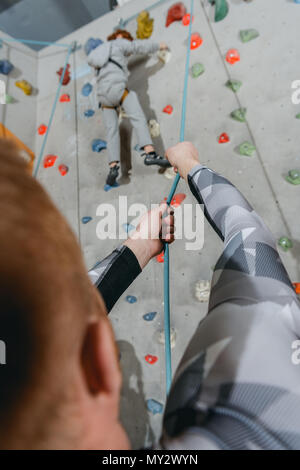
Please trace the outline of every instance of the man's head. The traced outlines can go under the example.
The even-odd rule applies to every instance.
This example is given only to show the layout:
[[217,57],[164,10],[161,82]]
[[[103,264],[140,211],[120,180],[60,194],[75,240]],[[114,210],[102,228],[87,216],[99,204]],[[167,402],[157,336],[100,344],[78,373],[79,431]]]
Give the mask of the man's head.
[[126,39],[130,41],[132,41],[134,40],[132,36],[128,31],[120,29],[117,30],[107,38],[108,41],[112,41],[117,39],[120,38]]
[[6,365],[0,365],[0,448],[46,449],[51,448],[127,448],[128,440],[118,421],[118,410],[121,379],[113,335],[102,299],[89,280],[77,241],[67,223],[38,182],[31,177],[26,170],[26,162],[18,154],[18,150],[6,140],[0,140],[0,338],[6,344]]

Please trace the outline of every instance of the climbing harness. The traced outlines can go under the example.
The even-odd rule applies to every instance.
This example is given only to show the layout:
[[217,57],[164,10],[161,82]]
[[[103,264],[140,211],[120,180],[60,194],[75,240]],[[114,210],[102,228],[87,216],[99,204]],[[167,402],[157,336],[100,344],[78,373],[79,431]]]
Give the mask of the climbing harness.
[[103,104],[99,103],[99,108],[108,109],[113,109],[118,110],[118,108],[122,106],[126,98],[130,92],[126,87],[125,90],[122,96],[119,106],[111,106],[101,105]]
[[[170,270],[169,249],[168,244],[165,244],[164,253],[164,319],[165,341],[165,356],[166,378],[166,392],[169,393],[171,387],[172,377],[171,337],[170,320],[170,283],[169,274]],[[180,142],[184,142],[186,117],[187,97],[189,72],[190,56],[190,48],[192,32],[192,21],[190,21],[189,28],[189,35],[188,44],[185,73],[184,84],[181,119]],[[181,176],[177,174],[166,202],[169,207],[173,198]],[[191,19],[193,17],[194,5],[194,0],[191,0],[190,17]]]

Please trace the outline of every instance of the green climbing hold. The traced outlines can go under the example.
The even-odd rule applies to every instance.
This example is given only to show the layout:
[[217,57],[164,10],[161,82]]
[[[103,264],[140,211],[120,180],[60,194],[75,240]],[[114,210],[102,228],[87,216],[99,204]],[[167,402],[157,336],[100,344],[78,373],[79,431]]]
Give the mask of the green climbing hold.
[[299,113],[295,116],[297,118],[295,119],[300,119],[300,113]]
[[6,104],[12,104],[14,102],[14,98],[11,96],[7,94],[6,95],[5,100]]
[[226,84],[226,86],[232,90],[235,94],[241,88],[242,84],[242,82],[238,80],[228,80]]
[[239,151],[241,155],[246,156],[252,156],[256,149],[256,147],[252,144],[251,143],[246,141],[247,142],[245,142],[239,146]]
[[257,30],[253,29],[246,29],[248,30],[244,30],[240,31],[240,36],[243,43],[249,42],[250,41],[258,37],[259,37],[259,33]]
[[240,108],[238,109],[233,111],[230,115],[234,120],[241,122],[245,122],[246,120],[246,115],[247,109],[245,108]]
[[227,16],[229,9],[228,5],[227,0],[209,0],[209,1],[213,6],[215,3],[215,21],[217,22],[221,21]]
[[198,77],[204,73],[205,69],[204,65],[200,63],[197,63],[192,66],[192,76],[193,78],[197,78]]
[[288,174],[289,175],[285,177],[286,181],[294,185],[299,185],[300,183],[300,171],[296,170],[290,170]]
[[281,237],[278,241],[278,245],[285,251],[287,251],[293,247],[293,243],[292,242],[289,238],[285,237]]

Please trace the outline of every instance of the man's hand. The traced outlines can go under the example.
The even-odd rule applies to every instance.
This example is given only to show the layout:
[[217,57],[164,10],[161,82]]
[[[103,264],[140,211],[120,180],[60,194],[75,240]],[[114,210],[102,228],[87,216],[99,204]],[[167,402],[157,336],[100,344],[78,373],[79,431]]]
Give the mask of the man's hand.
[[160,45],[160,50],[168,50],[168,47],[166,43],[165,42],[161,42]]
[[137,258],[142,269],[146,266],[148,262],[162,251],[164,242],[169,244],[174,241],[174,212],[168,207],[166,203],[162,203],[159,207],[148,212],[143,216],[136,230],[124,244],[133,251]]
[[199,158],[198,152],[192,143],[188,142],[182,142],[170,148],[166,151],[166,157],[171,164],[174,168],[175,172],[179,172],[180,176],[187,180],[188,173],[197,165],[200,163]]

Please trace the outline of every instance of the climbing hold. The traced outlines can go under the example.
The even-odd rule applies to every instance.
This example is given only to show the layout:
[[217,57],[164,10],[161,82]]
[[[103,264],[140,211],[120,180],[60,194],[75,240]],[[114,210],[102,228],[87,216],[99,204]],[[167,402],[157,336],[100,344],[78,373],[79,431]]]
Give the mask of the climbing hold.
[[[185,26],[188,26],[190,23],[190,19],[191,15],[188,13],[186,14],[185,14],[182,20],[182,24]],[[193,15],[192,22],[193,23],[194,21],[194,17]]]
[[122,226],[122,227],[127,234],[131,231],[135,229],[135,226],[131,225],[133,224],[128,223],[124,223]]
[[43,124],[39,126],[38,130],[38,134],[40,135],[44,135],[47,131],[48,127],[45,125]]
[[69,102],[71,101],[70,96],[69,94],[63,94],[62,96],[61,94],[60,101],[61,102]]
[[170,115],[170,113],[171,115],[173,111],[173,107],[171,105],[167,105],[163,110],[163,112]]
[[228,4],[226,0],[209,0],[209,1],[213,6],[215,3],[215,22],[218,22],[222,20],[227,16],[229,9]]
[[165,49],[158,51],[157,55],[160,61],[164,63],[165,64],[169,62],[171,58],[172,55],[170,51],[171,50]]
[[131,304],[135,303],[137,302],[137,298],[135,296],[129,295],[126,297],[126,301]]
[[239,147],[239,153],[244,156],[252,156],[256,149],[256,147],[252,144],[251,143],[246,141],[247,142],[242,143]]
[[84,218],[83,216],[81,220],[83,224],[88,224],[91,220],[92,222],[92,217],[89,216],[85,216]]
[[219,143],[222,144],[230,142],[230,139],[227,133],[222,133],[219,138]]
[[59,171],[60,172],[62,176],[64,176],[68,173],[69,169],[68,166],[67,166],[63,164],[58,167]]
[[[175,208],[179,207],[184,200],[185,200],[186,196],[186,195],[182,193],[179,193],[175,195],[171,201],[170,205]],[[165,196],[164,201],[167,201],[167,199]]]
[[285,252],[287,251],[293,247],[293,244],[291,240],[287,237],[282,237],[278,240],[278,244]]
[[300,113],[299,113],[295,116],[297,118],[295,119],[300,119]]
[[143,314],[143,319],[146,321],[151,322],[149,321],[153,321],[157,314],[157,312],[150,312],[148,313],[144,315]]
[[258,37],[259,37],[259,32],[255,29],[246,29],[248,30],[244,30],[240,31],[240,36],[243,43],[249,42],[250,41]]
[[201,281],[197,281],[195,285],[195,298],[200,302],[208,302],[210,294],[211,286],[211,285],[210,281],[204,280],[199,280]]
[[247,109],[245,108],[240,108],[238,109],[233,111],[230,115],[233,119],[240,122],[244,122],[246,121],[246,117]]
[[98,153],[107,148],[107,145],[106,141],[99,139],[94,139],[92,143],[92,149],[94,152],[98,152]]
[[89,55],[91,51],[98,47],[99,45],[103,44],[103,41],[101,39],[97,38],[89,38],[86,43],[85,42],[84,48],[86,55]]
[[[62,80],[62,85],[66,86],[67,85],[68,85],[71,80],[70,69],[70,64],[67,64],[66,70]],[[61,67],[57,72],[58,77],[59,75],[59,79],[60,81],[63,74],[64,68],[64,67]]]
[[147,400],[147,407],[148,409],[153,415],[158,414],[162,414],[163,410],[163,405],[154,399],[151,399]]
[[197,63],[192,66],[192,76],[193,78],[197,78],[198,77],[204,73],[205,69],[204,65],[200,63]]
[[175,178],[176,174],[173,167],[172,167],[165,169],[164,175],[166,178],[171,180]]
[[158,256],[157,254],[156,259],[158,263],[164,263],[164,251],[162,251]]
[[95,112],[94,110],[90,109],[88,111],[87,109],[84,113],[85,117],[89,117],[87,118],[94,116]]
[[113,186],[111,186],[107,184],[104,186],[104,191],[107,192],[114,188],[120,187],[119,186],[119,185],[116,181]]
[[226,84],[226,86],[232,90],[235,94],[241,88],[242,84],[242,82],[238,80],[228,80]]
[[150,133],[152,137],[158,137],[160,134],[160,126],[158,122],[154,119],[153,119],[149,121],[149,127]]
[[[160,344],[165,345],[165,335],[164,330],[160,330],[156,332],[154,336],[157,343]],[[176,338],[177,336],[174,327],[172,327],[170,332],[171,344],[171,346],[172,350],[175,346],[176,342]]]
[[297,283],[293,283],[293,285],[295,289],[296,294],[300,295],[300,284],[299,282]]
[[145,356],[145,358],[146,362],[147,362],[152,365],[153,364],[154,364],[158,361],[158,357],[156,356],[154,356],[149,354]]
[[172,23],[176,21],[181,21],[187,12],[185,5],[181,2],[180,2],[171,6],[168,11],[166,23],[166,27],[167,27]]
[[13,64],[10,61],[6,60],[0,60],[0,74],[9,75],[9,74],[14,68]]
[[82,95],[86,97],[90,95],[93,89],[93,87],[90,83],[86,83],[82,88]]
[[44,168],[48,168],[52,167],[55,163],[58,157],[54,155],[47,155],[44,160]]
[[240,61],[240,56],[239,52],[235,49],[232,49],[228,51],[226,55],[226,60],[228,63],[232,65],[239,61]]
[[294,185],[299,185],[300,183],[300,171],[296,170],[290,170],[288,174],[289,175],[285,177],[286,181]]
[[153,27],[154,19],[151,19],[148,11],[143,11],[138,15],[137,20],[137,30],[136,35],[138,39],[146,39],[150,38],[153,32]]
[[191,37],[191,42],[190,46],[191,50],[194,50],[201,46],[203,42],[203,40],[199,34],[197,33],[193,33]]
[[30,95],[32,94],[32,86],[25,80],[20,80],[22,81],[18,81],[15,83],[16,87],[20,88],[25,94],[29,96]]
[[14,99],[11,95],[7,94],[5,96],[5,100],[6,104],[10,104],[14,103]]

